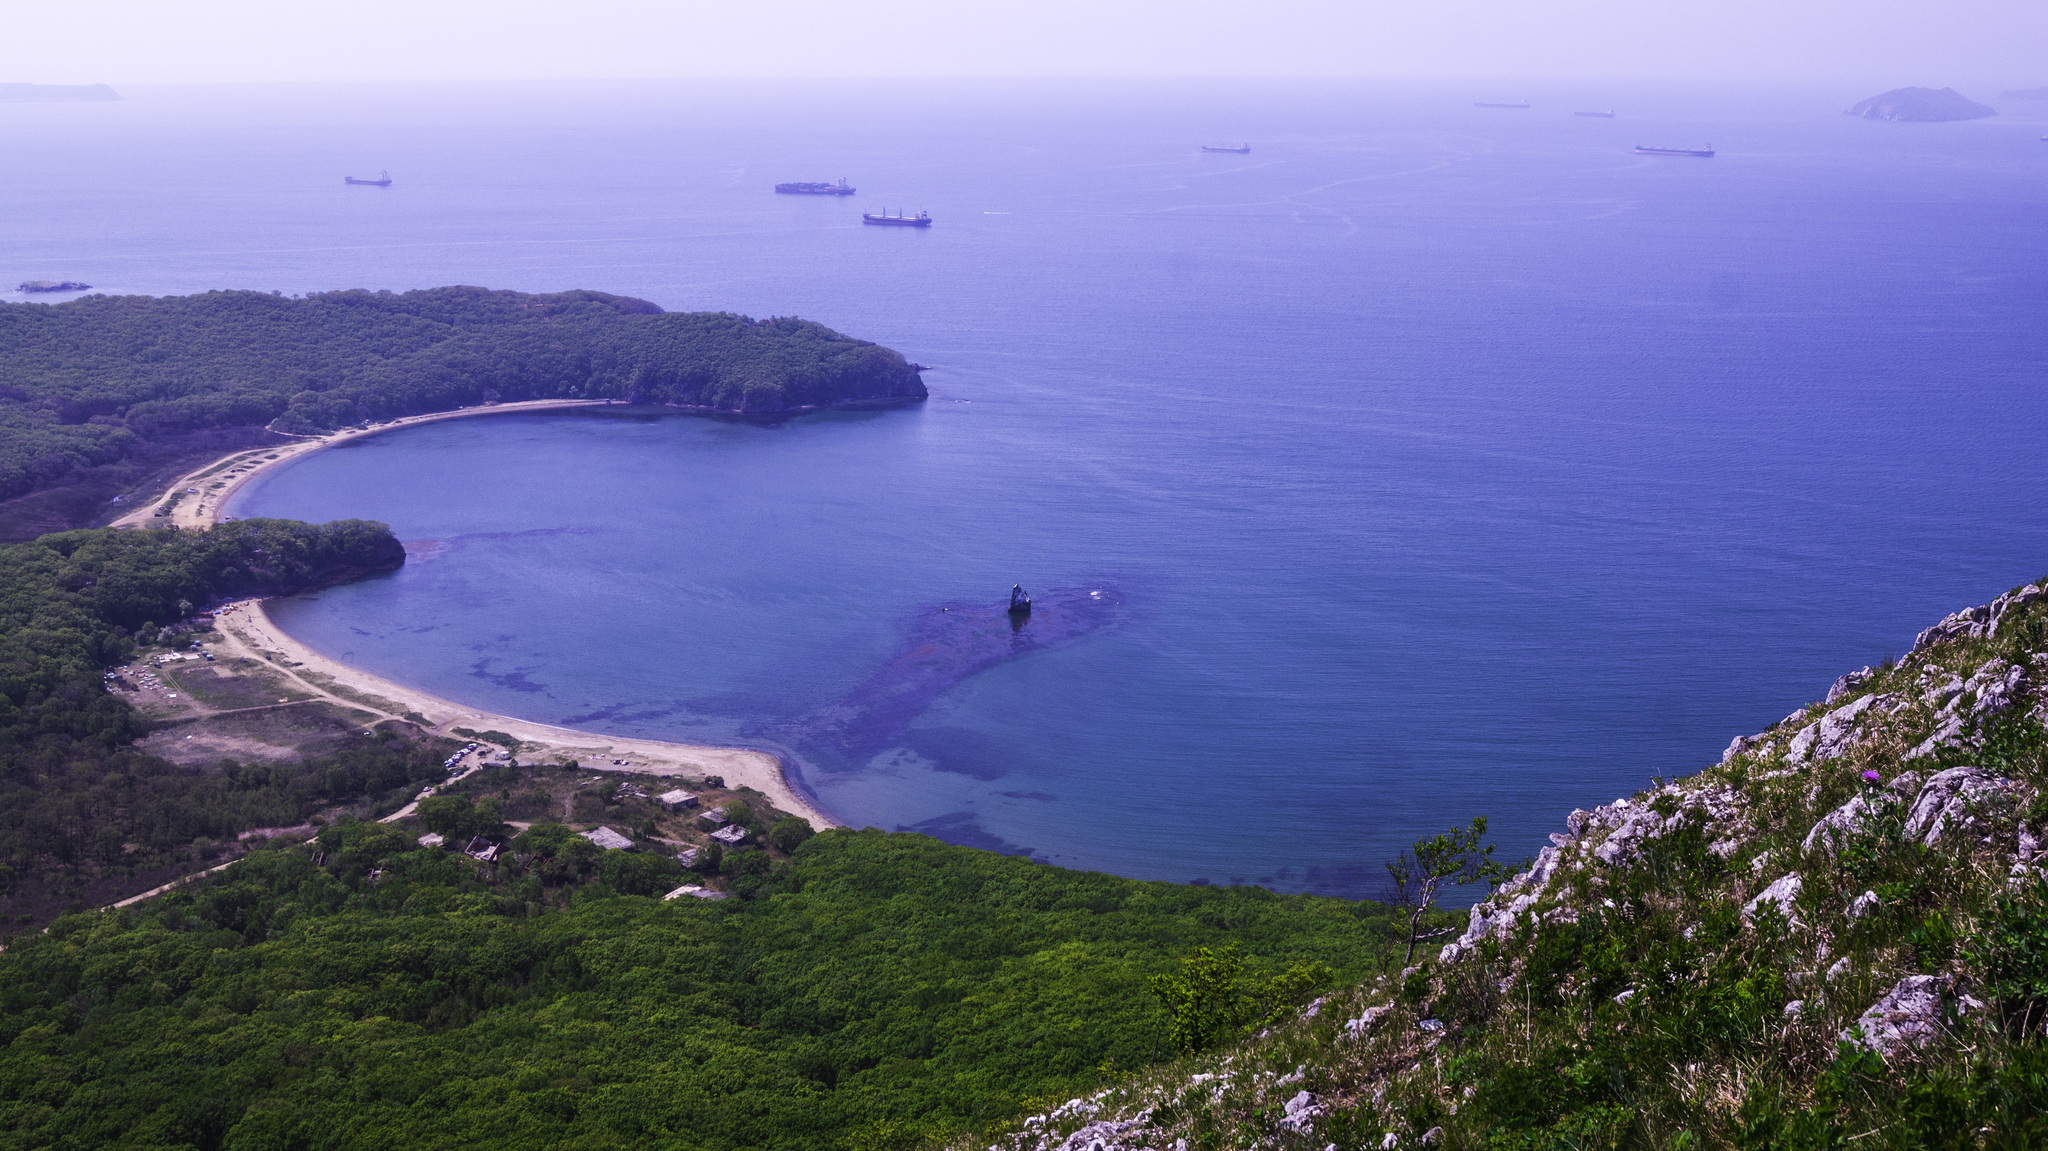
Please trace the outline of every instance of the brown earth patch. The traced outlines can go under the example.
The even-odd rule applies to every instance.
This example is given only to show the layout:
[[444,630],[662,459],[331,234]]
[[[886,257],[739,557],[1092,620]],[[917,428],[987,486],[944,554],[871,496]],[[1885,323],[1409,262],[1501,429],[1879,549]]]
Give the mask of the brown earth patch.
[[228,710],[266,706],[315,698],[300,684],[292,682],[261,664],[217,661],[211,663],[187,663],[158,669],[158,674],[167,681],[178,685],[197,702],[215,709]]
[[169,725],[149,735],[137,745],[139,749],[185,766],[207,766],[228,758],[242,762],[282,762],[333,753],[358,740],[373,717],[320,701],[308,702],[212,715]]

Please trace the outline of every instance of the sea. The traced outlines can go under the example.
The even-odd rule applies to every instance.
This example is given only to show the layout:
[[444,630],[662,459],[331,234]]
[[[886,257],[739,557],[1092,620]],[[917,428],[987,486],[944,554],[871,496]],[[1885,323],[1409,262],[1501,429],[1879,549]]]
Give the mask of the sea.
[[[1364,897],[1382,891],[1386,861],[1419,838],[1484,816],[1501,860],[1532,855],[1570,812],[1715,763],[1726,743],[1821,697],[1837,674],[1905,652],[1920,627],[2048,572],[2048,105],[1996,100],[1998,118],[1940,125],[1870,122],[1841,114],[1870,90],[1460,82],[821,82],[132,88],[115,104],[0,105],[0,280],[78,279],[111,294],[426,288],[599,289],[684,309],[810,318],[928,364],[923,405],[750,424],[640,409],[447,420],[310,456],[245,492],[233,514],[384,520],[409,544],[403,571],[279,603],[282,626],[327,654],[473,707],[620,735],[767,747],[833,818],[1122,875]],[[776,196],[775,182],[846,177],[855,197]],[[930,230],[863,227],[862,211],[929,211]],[[1000,610],[1018,583],[1047,606],[1019,629]],[[1635,155],[1634,145],[1716,148],[1714,159]],[[343,185],[388,170],[390,188]]]

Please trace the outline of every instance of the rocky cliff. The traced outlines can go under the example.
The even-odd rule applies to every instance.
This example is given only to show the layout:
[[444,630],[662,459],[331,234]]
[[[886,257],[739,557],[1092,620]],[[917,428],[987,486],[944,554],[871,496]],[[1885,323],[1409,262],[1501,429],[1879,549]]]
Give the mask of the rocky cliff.
[[1908,87],[1894,90],[1860,101],[1847,110],[1848,115],[1878,120],[1932,122],[1973,119],[1997,115],[1996,110],[1963,97],[1952,88],[1934,89],[1919,87]]
[[1013,1151],[1179,1151],[1202,1146],[1336,1148],[1828,1147],[2039,1146],[2048,1138],[2048,851],[2048,753],[2048,590],[2035,583],[1948,617],[1921,633],[1903,659],[1843,675],[1824,696],[1761,733],[1738,737],[1709,769],[1569,817],[1532,864],[1471,909],[1468,925],[1428,963],[1332,994],[1238,1047],[1146,1073],[1032,1116],[1003,1137],[961,1143]]

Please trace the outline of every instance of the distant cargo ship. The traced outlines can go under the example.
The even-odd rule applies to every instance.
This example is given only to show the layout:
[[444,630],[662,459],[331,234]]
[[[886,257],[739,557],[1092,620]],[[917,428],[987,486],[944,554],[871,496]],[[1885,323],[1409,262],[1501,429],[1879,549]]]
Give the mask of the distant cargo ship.
[[843,176],[837,183],[810,182],[793,182],[776,184],[774,189],[777,194],[828,195],[846,196],[855,194],[856,189],[848,184]]
[[1615,111],[1610,110],[1608,111],[1578,111],[1573,114],[1578,117],[1601,118],[1614,118],[1616,115]]
[[375,186],[384,187],[391,186],[393,182],[387,171],[383,171],[377,179],[366,179],[349,176],[344,176],[344,183],[348,185]]
[[1634,149],[1637,154],[1648,155],[1663,155],[1712,158],[1717,154],[1711,145],[1704,148],[1694,149],[1655,147],[1638,145]]
[[1218,153],[1249,154],[1251,150],[1250,145],[1246,143],[1238,146],[1204,145],[1200,146],[1200,151],[1206,153]]
[[1474,106],[1480,108],[1505,109],[1527,109],[1533,106],[1526,102],[1517,103],[1505,102],[1475,102]]
[[891,217],[885,208],[881,214],[863,213],[863,224],[872,225],[925,228],[931,226],[931,218],[922,209],[916,216],[905,216],[901,212]]

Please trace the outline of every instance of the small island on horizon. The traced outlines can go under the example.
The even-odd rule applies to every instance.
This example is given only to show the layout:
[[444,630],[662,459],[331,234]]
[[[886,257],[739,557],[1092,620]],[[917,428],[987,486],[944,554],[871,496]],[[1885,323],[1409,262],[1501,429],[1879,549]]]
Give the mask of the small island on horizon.
[[1996,109],[1972,101],[1950,88],[1903,87],[1860,101],[1846,110],[1846,114],[1867,119],[1912,122],[1941,122],[1982,118],[1997,115]]

